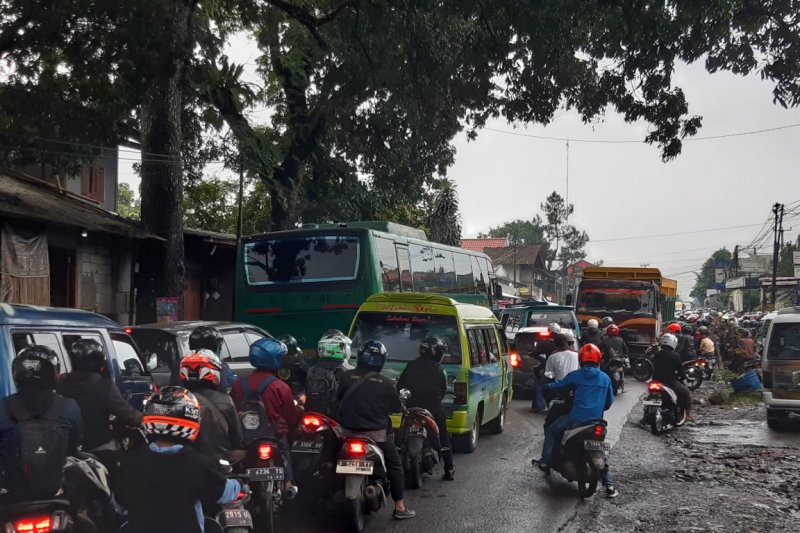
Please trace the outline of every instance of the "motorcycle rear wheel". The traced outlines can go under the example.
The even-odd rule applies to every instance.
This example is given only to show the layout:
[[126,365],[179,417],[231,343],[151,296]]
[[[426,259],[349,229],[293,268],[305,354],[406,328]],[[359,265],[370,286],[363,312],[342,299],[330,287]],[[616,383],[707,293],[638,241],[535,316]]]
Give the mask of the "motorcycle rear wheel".
[[635,379],[642,382],[647,381],[651,379],[654,371],[653,363],[645,357],[641,357],[634,361],[631,366],[631,371]]
[[580,497],[585,499],[591,497],[596,491],[599,480],[599,471],[591,466],[589,466],[590,476],[588,481],[578,481],[578,492]]
[[689,390],[693,391],[698,389],[701,385],[703,381],[703,374],[699,369],[695,368],[690,368],[685,372],[686,378],[685,384]]
[[685,424],[687,419],[686,410],[681,408],[678,412],[678,417],[675,423],[675,427],[679,427]]
[[363,491],[363,486],[362,488],[362,492],[359,498],[346,501],[344,516],[344,530],[350,533],[360,533],[363,531],[365,520],[365,505]]
[[650,421],[651,432],[655,435],[659,434],[663,431],[664,427],[664,421],[662,416],[660,410],[656,410]]

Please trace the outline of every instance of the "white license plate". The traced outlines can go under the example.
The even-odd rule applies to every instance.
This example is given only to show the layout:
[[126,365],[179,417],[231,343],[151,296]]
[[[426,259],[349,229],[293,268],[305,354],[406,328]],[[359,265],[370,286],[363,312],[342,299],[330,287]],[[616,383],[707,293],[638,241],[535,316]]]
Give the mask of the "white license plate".
[[244,509],[225,509],[217,517],[219,522],[225,527],[234,527],[253,528],[253,523],[250,512]]
[[339,460],[337,464],[336,473],[343,474],[349,474],[372,475],[373,471],[373,461]]
[[607,452],[611,450],[611,446],[604,441],[590,440],[584,440],[584,446],[585,450],[598,451],[602,451]]
[[268,467],[264,468],[247,468],[247,476],[249,480],[254,482],[275,481],[279,481],[284,479],[284,469],[281,467]]
[[323,442],[319,441],[295,441],[292,446],[292,453],[300,453],[317,454],[321,453],[323,446]]
[[426,431],[424,427],[412,426],[408,429],[408,434],[414,436],[423,436],[423,438],[426,434]]
[[649,406],[661,406],[662,404],[661,400],[644,400],[642,405]]

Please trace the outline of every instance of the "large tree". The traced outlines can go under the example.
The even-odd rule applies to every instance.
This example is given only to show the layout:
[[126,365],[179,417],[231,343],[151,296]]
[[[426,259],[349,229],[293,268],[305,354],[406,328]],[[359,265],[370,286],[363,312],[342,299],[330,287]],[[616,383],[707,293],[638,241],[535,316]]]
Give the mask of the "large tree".
[[695,285],[690,294],[690,296],[696,299],[702,304],[706,297],[706,291],[715,287],[715,271],[717,263],[729,264],[732,259],[732,253],[726,248],[721,248],[713,253],[703,264],[699,272],[695,274],[696,278]]
[[538,215],[530,220],[525,220],[519,219],[504,223],[498,226],[490,228],[488,232],[479,234],[478,238],[508,238],[510,242],[520,244],[545,244],[544,231],[541,223],[541,219]]

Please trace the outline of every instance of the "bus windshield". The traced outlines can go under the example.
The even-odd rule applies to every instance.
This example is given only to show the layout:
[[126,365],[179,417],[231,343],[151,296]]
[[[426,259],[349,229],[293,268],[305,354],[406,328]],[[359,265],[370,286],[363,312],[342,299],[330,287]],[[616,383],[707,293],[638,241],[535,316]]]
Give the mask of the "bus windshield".
[[456,318],[451,316],[422,314],[363,312],[358,315],[353,334],[353,346],[360,346],[370,340],[381,341],[386,347],[389,361],[410,361],[418,358],[420,342],[427,337],[440,337],[447,345],[448,349],[442,362],[444,364],[461,364],[461,351],[460,338]]
[[296,284],[314,282],[350,281],[357,278],[360,255],[360,243],[358,237],[341,235],[316,235],[305,237],[292,237],[245,243],[244,248],[244,260],[248,285]]
[[579,293],[578,312],[632,313],[655,316],[655,291],[646,289],[590,287],[581,289]]

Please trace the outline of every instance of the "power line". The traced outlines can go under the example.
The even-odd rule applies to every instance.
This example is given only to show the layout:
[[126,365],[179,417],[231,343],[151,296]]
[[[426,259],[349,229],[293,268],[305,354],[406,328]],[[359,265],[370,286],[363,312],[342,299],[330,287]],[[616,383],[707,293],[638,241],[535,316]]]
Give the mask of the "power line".
[[[485,127],[486,130],[509,135],[524,137],[542,140],[563,142],[567,141],[572,142],[592,144],[640,144],[644,141],[640,139],[635,140],[631,139],[594,139],[582,138],[560,137],[531,134],[494,128],[489,127]],[[800,127],[800,123],[794,123],[775,127],[716,135],[696,137],[687,137],[682,141],[696,141],[711,140],[743,136],[760,134]]]
[[763,223],[758,223],[754,224],[750,224],[700,230],[663,234],[634,236],[609,239],[594,239],[589,242],[593,243],[604,242],[612,242],[632,240],[655,238],[693,234],[727,230],[732,229],[737,229],[750,227],[761,226]]

